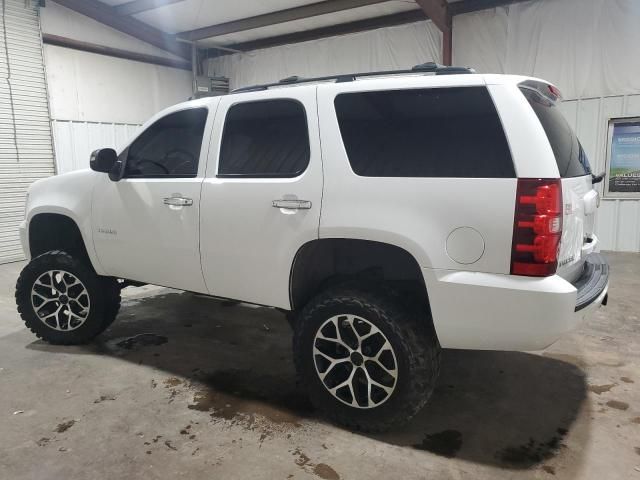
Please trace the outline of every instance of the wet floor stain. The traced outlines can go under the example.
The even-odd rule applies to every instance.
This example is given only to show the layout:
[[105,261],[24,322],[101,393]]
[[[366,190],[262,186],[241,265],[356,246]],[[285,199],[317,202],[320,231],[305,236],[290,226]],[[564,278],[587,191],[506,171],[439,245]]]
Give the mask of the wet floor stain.
[[635,417],[631,419],[631,422],[635,424],[640,424],[640,417]]
[[47,445],[49,443],[50,439],[47,437],[41,437],[36,443],[38,446],[43,447]]
[[444,431],[432,434],[427,434],[420,444],[414,444],[413,447],[417,449],[428,451],[432,453],[450,458],[455,457],[462,446],[462,433],[456,430],[444,430]]
[[[228,420],[237,420],[250,418],[259,415],[276,424],[287,424],[293,426],[299,426],[302,419],[312,414],[312,408],[304,392],[279,388],[286,383],[281,379],[263,375],[257,376],[249,371],[239,370],[226,370],[202,375],[199,380],[200,386],[194,393],[193,401],[187,408],[194,410],[210,412],[212,416]],[[290,383],[287,379],[286,384]]]
[[634,449],[636,453],[636,454],[640,455],[640,447],[634,447]]
[[184,381],[176,377],[171,377],[166,379],[165,379],[163,383],[164,383],[165,387],[176,387],[182,384],[183,382]]
[[[330,466],[324,463],[314,463],[299,447],[289,452],[295,457],[294,462],[296,465],[305,471],[313,474],[325,480],[340,480],[340,475]],[[293,478],[292,474],[287,478]]]
[[544,465],[542,468],[542,470],[551,475],[555,475],[555,468],[552,466]]
[[618,385],[616,384],[607,384],[603,385],[589,385],[588,388],[589,391],[599,395],[603,393],[608,392],[614,387]]
[[115,396],[107,395],[101,395],[100,397],[93,401],[94,404],[98,404],[107,401],[115,401],[116,399],[116,397]]
[[168,337],[151,333],[142,333],[117,342],[115,345],[121,349],[130,350],[136,350],[142,347],[151,346],[157,346],[162,345],[168,342]]
[[628,403],[616,400],[611,400],[606,403],[606,405],[612,408],[619,410],[625,411],[629,408],[629,404]]
[[560,448],[564,446],[562,443],[563,438],[569,432],[564,428],[558,428],[555,435],[546,441],[537,441],[531,437],[527,443],[517,446],[510,446],[503,449],[495,455],[502,463],[518,467],[529,467],[543,461],[554,457]]
[[66,431],[72,427],[76,422],[74,419],[58,424],[55,429],[55,432],[60,433],[62,433]]
[[295,460],[296,465],[300,466],[302,467],[306,465],[310,462],[310,458],[303,452],[298,448],[299,449],[294,450],[293,454],[298,457]]
[[328,465],[323,463],[319,463],[313,467],[313,473],[317,476],[325,480],[338,480],[341,478],[336,471],[332,467]]
[[634,383],[634,382],[631,378],[624,376],[619,378],[621,379],[620,380],[625,383]]

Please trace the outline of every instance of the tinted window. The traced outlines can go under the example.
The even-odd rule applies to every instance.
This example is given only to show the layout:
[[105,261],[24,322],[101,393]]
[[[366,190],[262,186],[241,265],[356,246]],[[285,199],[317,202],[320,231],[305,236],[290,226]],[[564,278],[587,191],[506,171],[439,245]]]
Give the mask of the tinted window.
[[561,177],[573,177],[586,175],[592,173],[585,153],[575,134],[554,102],[545,97],[537,91],[530,88],[521,87],[522,92],[535,112],[543,127],[551,145]]
[[229,109],[224,127],[218,172],[218,176],[290,177],[294,177],[302,173],[309,163],[310,153],[308,130],[304,108],[299,102],[292,100],[269,100],[236,104]]
[[208,111],[204,108],[180,111],[170,114],[157,121],[144,131],[128,148],[125,176],[153,178],[158,177],[194,177],[197,173],[202,139]]
[[515,173],[507,142],[494,105],[485,87],[463,87],[459,88],[425,89],[341,94],[336,97],[335,104],[340,129],[351,167],[357,175],[383,177],[514,177]]

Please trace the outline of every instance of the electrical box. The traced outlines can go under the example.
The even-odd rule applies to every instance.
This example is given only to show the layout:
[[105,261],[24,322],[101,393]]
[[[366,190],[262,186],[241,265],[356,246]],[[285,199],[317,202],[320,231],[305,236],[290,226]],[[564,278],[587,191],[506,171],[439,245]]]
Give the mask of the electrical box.
[[224,95],[229,94],[229,79],[225,77],[217,77],[197,76],[195,82],[195,87],[194,98],[199,98]]

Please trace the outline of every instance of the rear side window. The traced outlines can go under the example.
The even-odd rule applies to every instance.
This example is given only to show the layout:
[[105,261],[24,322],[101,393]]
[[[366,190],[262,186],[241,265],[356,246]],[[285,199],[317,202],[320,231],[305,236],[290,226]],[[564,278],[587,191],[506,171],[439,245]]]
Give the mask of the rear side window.
[[553,151],[561,178],[582,176],[590,174],[591,170],[587,157],[577,137],[555,103],[536,90],[528,87],[520,87],[520,89],[536,114],[545,131]]
[[514,178],[515,172],[507,141],[495,107],[485,87],[458,87],[370,92],[348,93],[338,95],[334,101],[343,142],[353,171],[359,176],[384,177],[459,177],[482,178]]
[[219,177],[294,177],[304,172],[309,162],[310,152],[308,129],[304,107],[298,101],[284,99],[249,102],[233,105],[228,111],[224,126],[218,173]]

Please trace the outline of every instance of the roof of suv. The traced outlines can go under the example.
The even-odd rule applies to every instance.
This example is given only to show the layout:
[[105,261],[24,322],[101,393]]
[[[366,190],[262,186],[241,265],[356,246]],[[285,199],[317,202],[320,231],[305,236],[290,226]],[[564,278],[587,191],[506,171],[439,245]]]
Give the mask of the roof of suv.
[[328,76],[305,78],[306,77],[293,76],[282,79],[274,83],[263,84],[239,88],[232,91],[231,93],[235,93],[265,90],[274,87],[278,87],[302,84],[315,83],[330,81],[337,83],[351,82],[364,77],[381,77],[379,76],[418,74],[430,73],[436,75],[447,75],[472,74],[476,71],[468,67],[445,66],[432,62],[428,62],[413,67],[409,70],[400,70],[378,71],[341,74]]
[[[366,89],[373,83],[377,83],[384,80],[385,88],[395,89],[397,84],[405,85],[414,84],[422,78],[439,77],[438,86],[452,86],[506,84],[519,84],[525,81],[533,81],[551,85],[548,81],[532,77],[507,74],[477,74],[473,69],[465,67],[449,67],[430,62],[425,64],[418,65],[409,70],[397,70],[342,74],[329,76],[305,78],[296,76],[286,78],[276,82],[238,88],[231,91],[229,95],[241,95],[245,93],[257,93],[271,90],[312,88],[318,85],[335,85],[340,84],[346,87],[351,84],[350,91],[362,89]],[[166,110],[174,110],[187,107],[204,106],[213,101],[217,97],[205,97],[200,99],[187,101]]]

